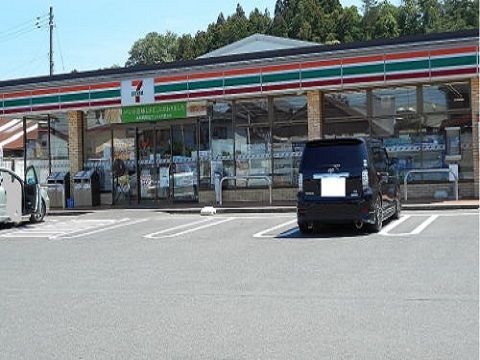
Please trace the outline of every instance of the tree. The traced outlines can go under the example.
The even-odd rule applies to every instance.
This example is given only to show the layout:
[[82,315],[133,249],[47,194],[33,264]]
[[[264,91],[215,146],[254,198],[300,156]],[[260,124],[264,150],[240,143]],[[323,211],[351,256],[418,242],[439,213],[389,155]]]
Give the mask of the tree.
[[150,65],[167,62],[171,62],[177,59],[178,49],[179,43],[177,35],[169,31],[164,34],[159,34],[155,32],[148,33],[145,37],[135,42],[129,52],[129,58],[126,63],[126,66],[143,65]]
[[410,35],[417,34],[422,32],[421,25],[421,15],[418,0],[403,0],[403,2],[399,9],[399,17],[398,24],[401,30],[401,35]]
[[176,58],[178,60],[190,60],[195,58],[196,57],[194,45],[194,41],[193,37],[189,34],[183,34],[179,39],[178,50]]
[[397,16],[397,8],[391,4],[386,1],[380,5],[378,11],[378,17],[373,29],[374,38],[391,38],[399,36],[400,30],[398,25]]
[[337,24],[336,31],[338,35],[338,40],[343,43],[357,41],[362,38],[362,33],[361,29],[362,19],[360,14],[355,6],[350,6],[352,7],[345,8],[339,17]]

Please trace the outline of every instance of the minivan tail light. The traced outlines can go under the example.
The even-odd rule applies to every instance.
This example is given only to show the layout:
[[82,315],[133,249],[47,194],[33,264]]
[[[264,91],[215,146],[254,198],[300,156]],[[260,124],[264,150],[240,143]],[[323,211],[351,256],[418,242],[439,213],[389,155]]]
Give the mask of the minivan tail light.
[[368,170],[363,170],[362,173],[362,186],[364,190],[368,188],[369,184],[369,179]]
[[298,188],[301,193],[303,190],[303,174],[301,173],[299,173],[298,180]]

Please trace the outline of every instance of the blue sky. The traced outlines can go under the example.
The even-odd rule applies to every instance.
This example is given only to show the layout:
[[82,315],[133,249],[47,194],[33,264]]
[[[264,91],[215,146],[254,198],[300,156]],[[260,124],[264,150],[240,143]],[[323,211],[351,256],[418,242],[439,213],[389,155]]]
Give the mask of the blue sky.
[[[54,33],[54,49],[55,73],[65,73],[75,69],[79,71],[98,69],[116,64],[123,66],[128,57],[128,52],[133,42],[151,31],[163,32],[169,30],[178,33],[194,33],[200,29],[205,29],[210,22],[215,21],[220,11],[229,14],[234,12],[237,2],[241,3],[247,14],[256,7],[263,9],[268,8],[272,14],[275,0],[137,0],[83,0],[79,1],[67,0],[21,0],[13,1],[5,0],[0,15],[0,45],[2,49],[0,60],[0,80],[43,75],[48,75],[48,29],[46,18],[50,4],[54,9],[55,21],[57,28]],[[344,6],[355,5],[360,8],[361,4],[360,0],[340,0]],[[34,26],[37,15],[41,17],[40,29]]]

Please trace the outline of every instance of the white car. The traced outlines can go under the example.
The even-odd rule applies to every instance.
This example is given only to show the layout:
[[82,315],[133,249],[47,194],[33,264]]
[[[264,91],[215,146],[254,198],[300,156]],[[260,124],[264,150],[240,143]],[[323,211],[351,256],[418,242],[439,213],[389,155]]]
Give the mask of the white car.
[[49,209],[49,199],[46,191],[41,188],[38,182],[38,178],[34,166],[29,166],[25,174],[25,182],[15,173],[9,169],[0,167],[0,223],[4,223],[8,222],[19,223],[25,221],[29,221],[34,223],[43,221],[43,220]]

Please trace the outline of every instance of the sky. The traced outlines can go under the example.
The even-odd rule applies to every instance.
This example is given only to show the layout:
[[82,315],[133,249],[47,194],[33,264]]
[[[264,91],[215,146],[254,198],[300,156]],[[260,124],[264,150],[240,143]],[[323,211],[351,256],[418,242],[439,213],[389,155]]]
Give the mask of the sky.
[[[2,9],[0,13],[0,45],[2,49],[0,59],[0,81],[27,77],[49,75],[49,43],[48,16],[49,6],[53,7],[55,27],[53,44],[54,50],[54,74],[100,69],[116,64],[123,67],[128,57],[128,52],[134,42],[148,33],[154,31],[161,33],[170,30],[179,34],[188,33],[195,34],[197,30],[204,30],[210,22],[215,22],[220,11],[226,15],[234,13],[237,2],[241,4],[248,15],[256,6],[263,11],[266,7],[273,15],[275,0],[90,0],[19,0],[15,1],[3,0]],[[361,9],[361,0],[340,0],[343,6],[355,5]],[[40,18],[38,27],[34,24]]]

